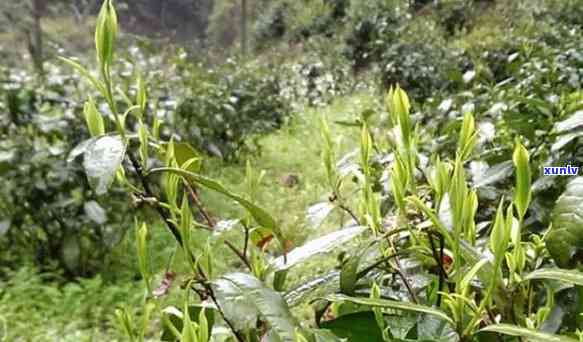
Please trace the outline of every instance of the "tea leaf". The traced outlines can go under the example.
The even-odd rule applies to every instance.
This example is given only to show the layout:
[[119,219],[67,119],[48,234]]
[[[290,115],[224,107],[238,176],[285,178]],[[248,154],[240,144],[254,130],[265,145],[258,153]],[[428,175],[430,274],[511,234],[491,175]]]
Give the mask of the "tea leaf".
[[512,336],[517,336],[540,341],[551,342],[576,342],[577,340],[562,336],[544,333],[534,330],[513,325],[507,324],[496,324],[485,327],[479,331],[486,332],[492,332]]
[[294,249],[285,256],[281,256],[273,260],[270,264],[275,270],[285,270],[303,262],[318,254],[330,252],[332,250],[336,247],[345,244],[353,239],[367,230],[366,227],[357,226],[343,229],[337,231],[323,236],[311,241],[300,247]]
[[567,184],[566,190],[559,198],[552,213],[552,226],[545,240],[546,245],[551,256],[560,268],[572,268],[583,262],[580,258],[575,257],[582,254],[583,250],[583,177],[577,177]]
[[549,279],[556,280],[580,286],[583,286],[583,273],[575,270],[569,270],[557,268],[543,268],[534,271],[525,276],[522,280],[541,279]]
[[516,171],[516,183],[514,195],[514,205],[515,205],[520,219],[524,218],[531,200],[531,173],[529,163],[529,155],[527,150],[522,144],[518,143],[515,148],[513,155],[513,161]]
[[427,314],[435,316],[447,322],[453,326],[454,324],[453,320],[444,312],[438,309],[437,309],[423,305],[384,299],[379,299],[363,298],[351,297],[343,295],[332,295],[325,298],[327,300],[333,302],[349,302],[357,304],[389,308],[397,310],[407,311]]
[[84,156],[83,164],[90,184],[98,195],[105,194],[112,183],[116,173],[121,164],[125,154],[126,146],[120,137],[116,135],[114,136],[104,136],[94,141],[88,146]]
[[[280,338],[282,342],[294,342],[295,330],[295,320],[281,295],[266,286],[253,276],[242,273],[232,273],[221,277],[221,280],[231,283],[235,288],[239,290],[241,295],[253,299],[252,304],[261,315],[261,316],[269,325],[274,333]],[[240,317],[227,317],[228,319],[235,320],[240,319]],[[227,298],[223,298],[218,301],[224,300]]]
[[91,97],[84,105],[84,115],[89,132],[93,137],[103,135],[105,131],[103,119],[101,115],[98,111]]

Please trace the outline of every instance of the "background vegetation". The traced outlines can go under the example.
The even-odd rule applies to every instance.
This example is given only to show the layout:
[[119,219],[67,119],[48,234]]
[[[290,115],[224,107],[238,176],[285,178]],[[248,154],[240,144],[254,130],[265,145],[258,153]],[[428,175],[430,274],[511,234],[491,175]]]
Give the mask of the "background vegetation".
[[[213,341],[235,340],[304,341],[512,340],[516,335],[525,340],[583,340],[583,275],[581,177],[543,177],[542,166],[582,164],[583,91],[583,2],[579,0],[411,1],[300,0],[114,1],[120,25],[114,55],[108,56],[93,38],[102,2],[89,0],[29,1],[0,3],[0,215],[0,341],[205,340],[197,293],[187,296],[190,281],[202,280],[190,261],[189,250],[181,247],[158,216],[157,202],[164,203],[176,227],[189,219],[183,208],[192,208],[192,249],[210,279],[203,281],[198,294],[219,293],[223,314],[208,308]],[[231,194],[241,194],[278,221],[272,228],[221,193],[194,183],[193,195],[181,184],[173,193],[169,176],[152,182],[153,191],[146,191],[137,172],[167,166],[176,167],[220,181]],[[248,295],[256,301],[282,295],[268,305],[291,313],[275,314],[241,300]],[[224,281],[242,282],[249,292],[233,295]],[[183,329],[188,305],[196,337]],[[116,141],[123,130],[124,143],[98,148],[105,137]],[[88,82],[79,65],[84,65],[100,82]],[[225,323],[230,319],[241,323],[234,328]]]

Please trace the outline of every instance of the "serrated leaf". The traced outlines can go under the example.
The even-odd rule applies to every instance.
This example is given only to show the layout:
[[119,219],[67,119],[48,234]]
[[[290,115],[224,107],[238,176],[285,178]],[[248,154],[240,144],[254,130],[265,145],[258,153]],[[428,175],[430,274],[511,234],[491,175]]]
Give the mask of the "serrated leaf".
[[248,297],[245,292],[243,292],[241,288],[237,287],[234,283],[227,279],[221,278],[213,282],[213,286],[219,305],[227,318],[231,320],[236,330],[244,330],[256,328],[257,318],[259,314],[252,298]]
[[338,288],[340,271],[335,270],[326,274],[307,281],[299,285],[293,289],[285,293],[284,297],[288,305],[292,307],[316,298],[328,295],[336,292],[340,289]]
[[[256,278],[250,275],[242,273],[231,273],[220,278],[223,280],[232,283],[241,293],[244,296],[252,299],[253,304],[262,317],[268,324],[272,331],[279,337],[282,342],[295,342],[295,332],[296,322],[287,305],[280,294],[269,288]],[[240,317],[226,317],[232,320],[240,319]]]
[[120,166],[125,154],[126,147],[120,136],[102,136],[88,146],[84,155],[83,165],[90,184],[98,195],[105,194],[115,178],[115,174]]
[[344,244],[366,231],[367,227],[355,226],[357,227],[346,228],[326,235],[317,239],[311,241],[300,247],[294,249],[285,256],[287,257],[282,256],[275,259],[269,265],[276,270],[281,270],[288,269],[307,260],[315,255],[328,252],[336,247]]
[[553,210],[552,217],[552,227],[545,240],[548,251],[559,267],[564,268],[573,268],[583,261],[583,177],[577,177],[569,182],[565,191],[558,199]]
[[403,302],[384,299],[379,299],[363,298],[351,297],[343,295],[332,295],[325,298],[325,299],[332,302],[349,302],[357,304],[388,308],[405,311],[421,313],[432,315],[437,317],[445,321],[454,326],[453,320],[444,312],[438,309],[422,305],[407,302]]
[[556,268],[542,268],[534,271],[525,276],[522,280],[543,279],[548,279],[555,280],[563,282],[580,286],[583,286],[583,273],[575,270],[571,270]]
[[486,327],[480,330],[484,332],[492,332],[512,336],[518,336],[539,341],[552,342],[576,342],[576,340],[567,337],[556,335],[544,333],[534,330],[513,325],[507,324],[494,324]]

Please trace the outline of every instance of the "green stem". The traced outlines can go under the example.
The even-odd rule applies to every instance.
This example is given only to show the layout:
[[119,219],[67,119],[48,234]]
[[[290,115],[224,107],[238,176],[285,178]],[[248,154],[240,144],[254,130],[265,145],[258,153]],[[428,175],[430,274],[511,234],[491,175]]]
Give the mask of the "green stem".
[[494,272],[490,286],[487,291],[485,296],[481,302],[479,307],[474,316],[464,331],[462,336],[468,336],[472,330],[480,317],[491,297],[496,285],[496,281],[495,280],[498,276],[499,269],[501,268],[501,262],[504,257],[504,252],[501,252],[496,258],[494,268]]

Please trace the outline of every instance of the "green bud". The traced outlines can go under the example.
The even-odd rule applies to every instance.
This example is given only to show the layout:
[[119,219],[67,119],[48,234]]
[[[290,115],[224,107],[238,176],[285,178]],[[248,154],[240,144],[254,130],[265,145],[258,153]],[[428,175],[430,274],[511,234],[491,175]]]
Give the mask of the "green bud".
[[210,338],[208,334],[209,327],[208,326],[208,320],[207,320],[204,307],[202,307],[199,313],[198,322],[199,326],[198,333],[198,340],[201,342],[208,342]]
[[410,111],[410,102],[408,96],[404,90],[397,86],[394,92],[393,97],[393,101],[392,108],[394,113],[393,115],[398,118],[398,122],[400,127],[402,138],[405,146],[410,146],[411,135],[412,133],[412,127],[410,117],[409,115]]
[[146,113],[147,99],[147,92],[144,81],[141,75],[139,75],[137,79],[137,86],[136,103],[140,108],[139,112],[140,118]]
[[141,122],[138,131],[138,136],[140,144],[140,148],[139,151],[143,166],[147,169],[147,164],[149,156],[149,152],[148,137],[149,135],[148,130],[146,125],[142,123]]
[[114,47],[118,29],[118,21],[116,12],[112,2],[112,0],[105,0],[102,5],[101,9],[98,16],[95,34],[95,40],[98,60],[103,67],[111,65],[114,52]]
[[139,269],[146,283],[149,288],[149,281],[150,277],[149,272],[148,253],[147,248],[147,241],[148,229],[146,223],[142,223],[141,227],[136,221],[136,244],[138,260]]
[[529,163],[529,154],[526,148],[519,142],[517,142],[513,155],[513,160],[516,171],[516,183],[513,201],[518,213],[520,220],[524,218],[531,200],[531,173]]
[[501,200],[497,210],[495,219],[492,230],[490,234],[489,245],[492,252],[496,258],[503,256],[508,244],[508,239],[509,235],[506,229],[506,224],[504,219],[503,200]]
[[369,163],[370,158],[372,153],[372,139],[367,126],[365,122],[362,127],[361,136],[361,161],[362,165],[365,175],[368,175]]
[[463,122],[461,127],[459,140],[458,145],[458,149],[460,157],[463,161],[467,160],[470,156],[476,144],[477,134],[475,130],[475,123],[473,115],[468,111],[464,116]]
[[102,116],[98,111],[91,97],[86,103],[85,101],[84,110],[84,115],[86,122],[88,128],[91,136],[99,136],[105,134],[104,123]]

